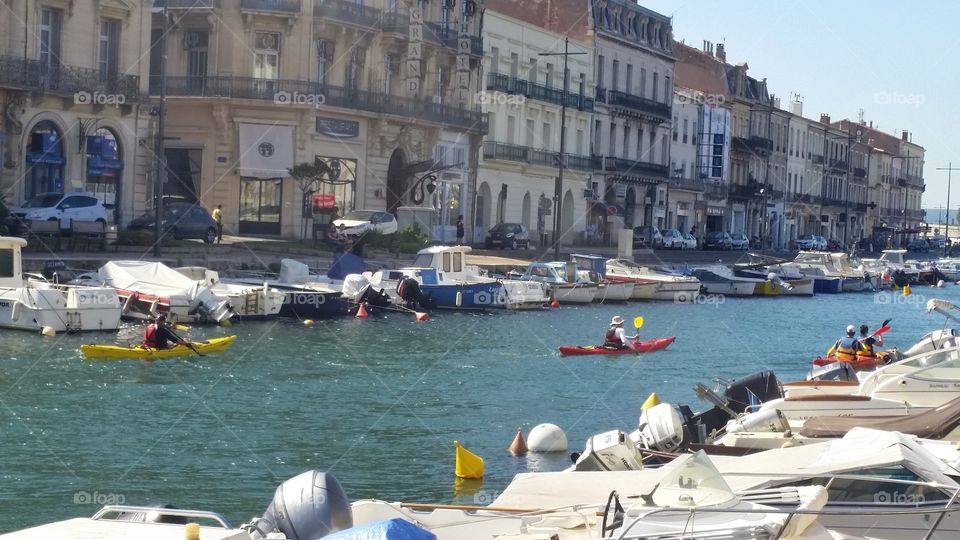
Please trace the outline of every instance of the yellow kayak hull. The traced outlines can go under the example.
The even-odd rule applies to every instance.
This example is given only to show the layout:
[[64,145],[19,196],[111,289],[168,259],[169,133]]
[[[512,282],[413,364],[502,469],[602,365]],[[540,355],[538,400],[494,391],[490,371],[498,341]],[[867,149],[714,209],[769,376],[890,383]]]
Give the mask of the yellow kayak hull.
[[[152,360],[196,355],[195,351],[181,345],[177,345],[169,349],[150,349],[139,346],[127,347],[114,345],[84,344],[80,348],[86,359],[137,359]],[[237,337],[234,335],[192,342],[197,351],[203,354],[222,351],[228,348]]]

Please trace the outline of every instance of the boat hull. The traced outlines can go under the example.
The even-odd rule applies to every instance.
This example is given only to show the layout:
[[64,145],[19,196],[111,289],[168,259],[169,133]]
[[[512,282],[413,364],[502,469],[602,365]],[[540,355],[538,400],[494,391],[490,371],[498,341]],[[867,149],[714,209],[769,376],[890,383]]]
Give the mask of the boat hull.
[[[80,347],[86,359],[118,360],[123,359],[137,359],[152,360],[196,355],[196,352],[189,348],[181,345],[177,345],[169,349],[150,349],[137,346],[133,347],[127,347],[114,345],[92,344],[85,344]],[[193,342],[194,347],[202,354],[222,351],[228,348],[236,338],[236,336],[226,336],[203,341]]]
[[729,296],[737,296],[744,297],[753,295],[757,284],[756,282],[746,281],[723,281],[713,282],[700,280],[706,294]]
[[548,288],[542,283],[530,280],[511,280],[501,280],[502,290],[500,306],[507,309],[522,310],[544,309],[550,300]]
[[605,283],[601,283],[593,301],[602,303],[607,302],[623,302],[631,299],[635,288],[634,284],[628,283],[620,283],[609,282]]
[[670,337],[644,341],[631,342],[628,349],[616,349],[599,346],[561,346],[559,349],[561,355],[568,356],[607,355],[615,355],[634,354],[650,352],[665,349],[677,339],[674,335]]
[[843,292],[861,292],[866,290],[865,278],[861,276],[855,277],[842,277],[842,288]]
[[597,295],[598,287],[596,284],[552,284],[550,288],[553,298],[561,303],[586,304],[592,303]]
[[0,289],[0,327],[32,331],[39,331],[47,326],[57,332],[102,331],[114,331],[119,328],[121,311],[119,297],[113,288],[71,287],[64,289],[43,286],[39,287],[16,288],[18,289]]
[[792,286],[792,289],[788,289],[784,288],[781,293],[782,295],[797,296],[811,296],[815,294],[815,280],[811,278],[803,278],[799,279],[786,279],[785,282]]
[[497,301],[502,295],[502,285],[496,281],[487,283],[458,284],[442,285],[421,285],[421,290],[430,296],[433,302],[433,307],[440,309],[457,309],[472,310],[487,309],[496,307]]
[[693,303],[701,292],[702,284],[699,280],[697,281],[661,281],[657,282],[658,286],[651,299],[658,301],[668,301],[676,303]]
[[820,294],[838,294],[842,292],[842,281],[840,278],[823,276],[825,277],[818,277],[814,278],[814,292]]
[[754,296],[780,296],[782,293],[784,288],[778,284],[770,281],[755,282]]

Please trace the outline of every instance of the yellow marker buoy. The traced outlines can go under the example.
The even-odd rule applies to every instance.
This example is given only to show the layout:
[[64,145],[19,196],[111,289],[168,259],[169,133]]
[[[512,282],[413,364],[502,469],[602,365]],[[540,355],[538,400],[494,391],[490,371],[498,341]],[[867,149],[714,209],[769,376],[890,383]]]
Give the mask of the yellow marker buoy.
[[902,293],[905,298],[911,294],[911,290],[909,284],[905,284],[902,289]]
[[646,400],[641,406],[641,410],[646,410],[658,405],[661,403],[657,394],[653,391]]
[[523,455],[529,452],[523,436],[522,429],[518,428],[515,436],[508,448],[509,453],[515,456]]
[[482,479],[484,472],[484,463],[483,459],[460,445],[459,441],[454,441],[455,451],[455,474],[457,477],[471,479]]

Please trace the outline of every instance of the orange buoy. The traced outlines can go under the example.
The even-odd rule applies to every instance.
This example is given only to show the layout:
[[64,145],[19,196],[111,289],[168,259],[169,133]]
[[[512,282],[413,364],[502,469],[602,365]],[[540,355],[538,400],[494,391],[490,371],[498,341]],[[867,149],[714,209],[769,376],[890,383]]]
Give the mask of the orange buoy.
[[560,303],[559,300],[555,299],[553,299],[550,305],[552,309],[553,308],[558,308],[560,307]]
[[522,433],[522,429],[518,428],[515,436],[508,448],[507,451],[514,456],[525,455],[529,451]]
[[415,312],[415,320],[419,322],[428,321],[430,320],[429,315],[428,313],[424,312]]
[[367,318],[369,315],[365,307],[365,304],[361,302],[358,307],[356,314],[356,318],[363,319]]

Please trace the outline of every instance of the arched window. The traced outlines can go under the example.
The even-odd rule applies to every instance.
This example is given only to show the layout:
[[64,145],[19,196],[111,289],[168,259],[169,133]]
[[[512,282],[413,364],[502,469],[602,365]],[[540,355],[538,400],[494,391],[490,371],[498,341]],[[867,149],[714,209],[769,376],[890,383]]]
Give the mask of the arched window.
[[86,190],[96,195],[104,204],[108,208],[114,207],[119,201],[116,200],[123,174],[123,161],[122,150],[115,131],[106,127],[101,127],[86,138]]
[[53,122],[44,120],[38,123],[31,129],[27,143],[25,185],[25,198],[29,199],[41,193],[64,193],[64,168],[66,161],[62,134],[57,126]]

